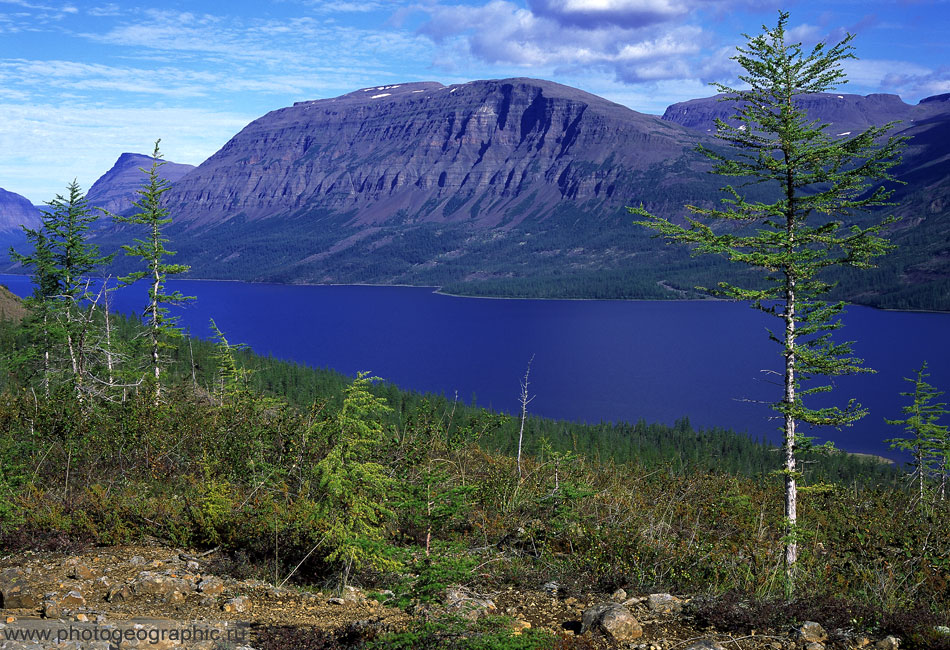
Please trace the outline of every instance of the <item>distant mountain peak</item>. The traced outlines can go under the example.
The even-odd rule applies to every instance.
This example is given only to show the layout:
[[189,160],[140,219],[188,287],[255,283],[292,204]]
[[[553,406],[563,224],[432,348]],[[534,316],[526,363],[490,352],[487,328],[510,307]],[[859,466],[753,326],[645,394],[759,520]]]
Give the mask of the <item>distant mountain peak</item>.
[[26,198],[18,194],[0,188],[0,232],[10,232],[19,231],[21,227],[36,228],[40,223],[40,211]]
[[[136,199],[136,194],[145,179],[145,175],[141,170],[150,168],[154,160],[152,156],[138,153],[125,152],[120,155],[111,169],[104,174],[89,188],[86,197],[91,206],[102,208],[113,213],[120,213],[129,208]],[[160,176],[172,183],[178,181],[194,168],[194,166],[166,161],[159,169]]]

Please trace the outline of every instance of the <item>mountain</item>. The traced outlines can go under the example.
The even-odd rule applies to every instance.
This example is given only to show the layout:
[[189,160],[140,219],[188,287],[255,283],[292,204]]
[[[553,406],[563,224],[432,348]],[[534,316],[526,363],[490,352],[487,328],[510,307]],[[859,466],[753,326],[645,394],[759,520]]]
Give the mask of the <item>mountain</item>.
[[0,233],[7,233],[20,230],[21,225],[33,228],[40,224],[40,214],[38,209],[26,198],[18,194],[0,188]]
[[[97,180],[89,189],[86,196],[90,206],[102,208],[110,212],[118,214],[128,209],[137,198],[136,193],[141,186],[144,178],[143,169],[149,169],[154,161],[151,156],[133,153],[122,153],[112,168]],[[195,168],[191,165],[171,162],[167,162],[159,168],[159,175],[171,183],[175,183]]]
[[[877,306],[901,308],[931,308],[950,309],[950,93],[926,98],[915,105],[906,104],[897,95],[875,94],[866,96],[829,94],[806,95],[799,102],[811,118],[830,124],[830,133],[844,138],[873,126],[898,121],[891,133],[908,138],[901,163],[892,171],[901,184],[894,185],[894,206],[885,211],[900,219],[889,233],[896,250],[878,261],[878,268],[869,273],[845,273],[842,277],[842,296]],[[715,119],[729,120],[731,103],[719,101],[718,96],[674,104],[665,111],[662,119],[705,133],[715,132]]]
[[[659,211],[678,210],[690,198],[711,196],[719,181],[700,173],[709,166],[693,149],[705,136],[570,87],[537,79],[484,80],[446,87],[436,83],[413,83],[367,88],[335,98],[304,102],[269,113],[251,123],[199,167],[175,184],[166,199],[176,223],[170,231],[181,262],[191,264],[196,276],[289,282],[365,282],[443,285],[466,284],[465,292],[498,290],[485,282],[503,281],[506,292],[537,294],[539,280],[559,296],[583,293],[670,296],[654,274],[641,274],[630,260],[657,248],[647,232],[634,226],[623,206],[640,203]],[[605,286],[584,291],[570,284],[579,280]]]
[[[642,114],[588,93],[548,81],[519,78],[446,85],[430,82],[370,87],[334,98],[295,103],[254,120],[206,161],[178,181],[165,196],[174,222],[167,231],[180,263],[190,264],[195,277],[287,282],[441,285],[446,291],[478,295],[610,298],[664,298],[700,295],[693,290],[745,272],[714,257],[693,258],[681,247],[667,246],[633,223],[624,206],[642,204],[652,212],[680,220],[687,204],[709,206],[720,200],[724,179],[707,173],[709,162],[696,152],[697,143],[715,149],[723,146],[707,132],[715,115],[727,116],[727,107],[711,98],[671,106],[664,118]],[[900,188],[903,210],[931,210],[918,221],[906,217],[894,232],[902,247],[873,273],[842,277],[842,296],[881,306],[950,309],[950,254],[946,253],[947,211],[942,197],[947,181],[946,97],[934,97],[910,107],[892,95],[817,95],[802,99],[815,118],[828,121],[842,138],[873,123],[904,119],[906,134],[914,136],[900,171],[914,182]],[[101,234],[102,243],[117,245],[134,236],[129,226],[112,226]],[[751,200],[769,199],[768,187],[751,187]]]

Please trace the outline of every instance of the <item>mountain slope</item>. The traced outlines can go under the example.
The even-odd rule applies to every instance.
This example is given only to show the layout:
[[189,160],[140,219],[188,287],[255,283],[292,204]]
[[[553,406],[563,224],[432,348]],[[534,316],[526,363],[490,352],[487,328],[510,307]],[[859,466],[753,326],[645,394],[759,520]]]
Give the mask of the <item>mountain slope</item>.
[[[110,212],[118,214],[128,209],[137,198],[136,193],[142,185],[144,175],[141,170],[150,168],[154,159],[150,156],[133,153],[122,153],[112,168],[97,180],[89,189],[86,196],[90,206],[102,208]],[[171,183],[175,183],[195,168],[191,165],[167,162],[159,168],[159,175]]]
[[0,188],[0,233],[8,233],[12,231],[19,231],[21,226],[33,228],[39,224],[40,219],[39,210],[26,198],[18,194]]
[[[916,105],[907,105],[895,95],[874,94],[864,97],[856,95],[816,94],[802,98],[799,105],[807,110],[810,118],[830,124],[829,132],[844,138],[873,126],[898,121],[891,133],[909,138],[902,161],[894,170],[894,175],[902,183],[894,185],[893,206],[883,212],[900,218],[888,234],[896,249],[878,261],[878,268],[870,272],[847,272],[842,275],[839,296],[857,300],[867,304],[897,308],[950,309],[950,93],[927,98]],[[704,133],[715,132],[715,119],[729,120],[733,104],[719,101],[718,96],[674,104],[667,109],[662,118]]]

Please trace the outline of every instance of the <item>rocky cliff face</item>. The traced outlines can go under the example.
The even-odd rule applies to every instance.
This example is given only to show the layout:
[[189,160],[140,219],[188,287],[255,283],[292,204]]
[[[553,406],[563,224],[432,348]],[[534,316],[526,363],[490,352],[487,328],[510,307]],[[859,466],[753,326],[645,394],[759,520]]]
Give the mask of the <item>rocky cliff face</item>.
[[353,224],[368,226],[398,219],[434,222],[471,221],[481,227],[518,224],[528,212],[512,216],[514,206],[531,194],[534,209],[549,210],[562,201],[591,202],[598,205],[619,205],[629,198],[628,174],[681,157],[697,140],[688,131],[581,91],[550,82],[525,79],[479,81],[448,87],[435,83],[415,83],[369,88],[331,99],[303,102],[268,114],[250,124],[177,186],[168,200],[178,218],[195,226],[218,223],[240,216],[251,219],[319,211],[354,212]]
[[[136,193],[140,188],[146,175],[140,170],[150,168],[154,159],[150,156],[133,153],[122,153],[112,167],[91,186],[86,195],[87,200],[92,207],[100,207],[110,212],[118,214],[128,209],[137,198]],[[177,182],[195,167],[191,165],[167,162],[159,168],[159,175],[171,183]]]
[[26,198],[18,194],[0,188],[0,233],[19,231],[21,224],[34,229],[40,222],[39,210]]

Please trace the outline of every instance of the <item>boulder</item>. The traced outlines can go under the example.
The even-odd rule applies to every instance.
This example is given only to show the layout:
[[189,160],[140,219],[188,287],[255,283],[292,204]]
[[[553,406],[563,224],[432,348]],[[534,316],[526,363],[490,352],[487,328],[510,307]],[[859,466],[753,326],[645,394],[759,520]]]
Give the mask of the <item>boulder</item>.
[[682,609],[682,600],[667,593],[658,593],[656,594],[650,594],[648,598],[648,606],[650,611],[655,615],[674,615],[680,613]]
[[686,647],[685,650],[725,650],[721,644],[712,639],[702,639]]
[[822,626],[815,622],[809,621],[802,624],[796,631],[798,638],[806,644],[813,643],[822,643],[828,639],[828,635]]
[[622,643],[641,637],[643,633],[641,625],[627,608],[617,603],[609,602],[595,605],[585,610],[582,617],[582,634],[594,630],[598,630],[611,641],[617,643]]
[[470,621],[474,621],[495,611],[497,607],[492,600],[475,594],[470,590],[461,586],[453,586],[446,589],[445,594],[445,607],[448,612],[459,616]]
[[875,644],[875,650],[898,650],[900,643],[900,639],[897,637],[891,635],[886,637]]

